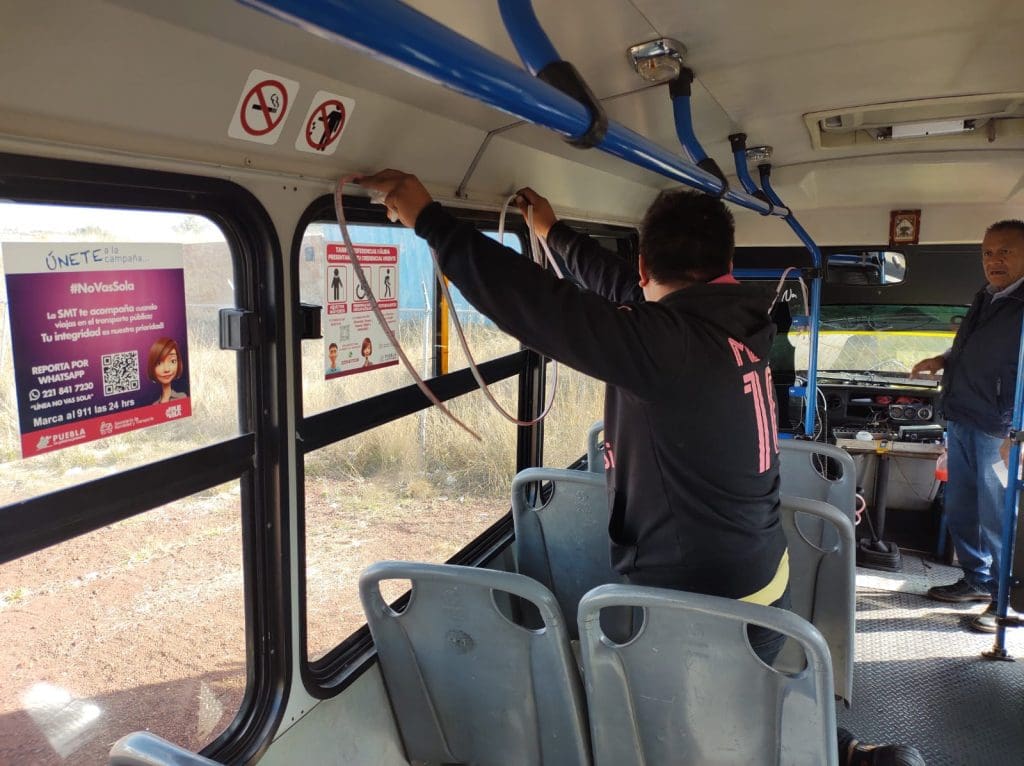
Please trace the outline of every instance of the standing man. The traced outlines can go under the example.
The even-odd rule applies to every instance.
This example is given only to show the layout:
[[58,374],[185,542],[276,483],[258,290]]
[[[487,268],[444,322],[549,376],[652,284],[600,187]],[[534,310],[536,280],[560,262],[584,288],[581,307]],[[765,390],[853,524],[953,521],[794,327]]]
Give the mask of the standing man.
[[1004,220],[991,225],[986,232],[982,244],[982,264],[987,284],[979,291],[957,331],[952,348],[943,355],[922,360],[913,367],[912,375],[944,371],[942,404],[948,432],[948,480],[945,497],[946,517],[963,575],[956,583],[930,588],[929,597],[946,602],[985,602],[987,609],[968,623],[974,631],[996,633],[996,597],[1000,574],[1009,563],[1002,560],[1003,509],[1006,471],[996,471],[1007,463],[1010,445],[1009,432],[1014,401],[1021,323],[1024,316],[1024,220]]
[[[700,193],[677,190],[662,192],[649,207],[642,221],[638,267],[559,223],[547,201],[528,188],[519,192],[520,209],[533,205],[535,231],[546,238],[590,291],[579,289],[454,218],[437,203],[415,177],[392,169],[360,179],[361,186],[383,193],[389,216],[413,228],[436,251],[442,270],[476,308],[531,348],[606,382],[605,427],[610,506],[609,531],[612,565],[631,583],[684,590],[782,607],[788,606],[788,554],[779,516],[778,446],[772,381],[767,361],[776,329],[768,317],[769,301],[759,288],[742,285],[731,276],[735,223],[722,201]],[[841,764],[923,765],[917,750],[901,746],[867,747],[840,730],[838,740]],[[785,641],[781,635],[752,625],[748,633],[752,649],[770,664]]]

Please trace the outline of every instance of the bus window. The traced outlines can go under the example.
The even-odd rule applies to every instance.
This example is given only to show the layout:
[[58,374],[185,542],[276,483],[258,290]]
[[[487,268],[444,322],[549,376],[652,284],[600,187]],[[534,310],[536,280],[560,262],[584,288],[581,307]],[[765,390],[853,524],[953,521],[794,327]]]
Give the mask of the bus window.
[[[520,349],[519,341],[499,330],[493,322],[475,309],[462,295],[458,288],[450,283],[449,290],[452,297],[453,307],[462,325],[470,351],[475,361],[479,363],[515,352]],[[468,361],[459,340],[449,311],[447,344],[448,352],[448,371],[453,371],[468,366]],[[523,251],[522,243],[518,235],[505,231],[503,244],[520,253]],[[487,231],[486,235],[497,241],[497,231]]]
[[[604,383],[564,365],[558,365],[558,381],[554,406],[544,421],[543,463],[545,467],[565,468],[576,462],[586,451],[586,436],[591,424],[603,418]],[[551,386],[553,366],[549,364],[547,370],[547,384]]]
[[248,680],[242,526],[251,512],[242,489],[252,463],[253,437],[240,409],[238,354],[219,348],[219,309],[237,307],[239,257],[217,224],[198,214],[0,202],[3,267],[0,354],[0,404],[6,416],[0,434],[0,500],[9,519],[31,511],[24,528],[8,524],[5,544],[26,553],[0,563],[0,670],[7,681],[0,696],[0,763],[89,764],[104,762],[112,741],[128,731],[146,728],[195,751],[207,746],[237,718]]
[[203,748],[227,727],[237,713],[246,685],[246,657],[240,491],[236,480],[10,562],[0,566],[0,672],[5,680],[0,696],[0,763],[42,766],[86,766],[105,762],[111,743],[127,732],[147,729],[194,751]]
[[[4,505],[204,446],[239,434],[236,356],[218,347],[218,309],[235,306],[233,261],[221,229],[200,215],[8,203],[0,203],[0,220],[7,222],[0,234],[4,268],[0,289],[2,316],[0,347],[0,407],[5,415],[0,432],[0,503]],[[171,339],[178,365],[166,393],[180,405],[155,414],[150,406],[165,396],[147,357],[155,341]],[[71,252],[87,252],[114,269],[79,271]],[[156,268],[131,261],[147,257]],[[71,274],[83,275],[59,288]],[[97,288],[128,291],[86,292]]]
[[[321,657],[365,622],[358,596],[358,574],[373,561],[389,559],[444,563],[508,512],[510,482],[515,471],[516,427],[499,415],[477,390],[448,402],[447,406],[482,437],[483,443],[475,441],[434,408],[426,409],[307,454],[304,462],[307,647],[311,661]],[[516,411],[519,384],[517,376],[490,385],[491,392],[507,411]]]

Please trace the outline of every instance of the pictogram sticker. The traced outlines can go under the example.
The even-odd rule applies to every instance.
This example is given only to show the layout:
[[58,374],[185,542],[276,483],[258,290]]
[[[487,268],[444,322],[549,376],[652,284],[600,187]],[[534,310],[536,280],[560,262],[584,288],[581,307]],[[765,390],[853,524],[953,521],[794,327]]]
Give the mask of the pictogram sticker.
[[330,155],[336,151],[340,143],[339,138],[350,120],[354,106],[354,100],[324,91],[319,91],[314,97],[295,143],[295,148],[300,151],[317,154]]
[[270,145],[275,144],[279,139],[290,107],[298,93],[299,84],[295,81],[259,70],[253,70],[250,74],[242,93],[228,132],[230,137]]

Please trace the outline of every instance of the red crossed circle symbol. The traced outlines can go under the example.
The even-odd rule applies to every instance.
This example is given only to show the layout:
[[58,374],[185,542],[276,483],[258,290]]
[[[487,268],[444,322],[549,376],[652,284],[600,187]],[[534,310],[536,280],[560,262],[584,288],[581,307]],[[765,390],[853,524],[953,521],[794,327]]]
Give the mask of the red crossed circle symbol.
[[[243,129],[249,134],[255,136],[266,135],[280,125],[287,111],[288,99],[287,91],[281,82],[269,79],[256,84],[246,95],[243,101],[240,118]],[[260,112],[265,123],[265,127],[260,127],[250,122],[249,115],[250,110]],[[275,106],[274,89],[280,93],[280,104]]]

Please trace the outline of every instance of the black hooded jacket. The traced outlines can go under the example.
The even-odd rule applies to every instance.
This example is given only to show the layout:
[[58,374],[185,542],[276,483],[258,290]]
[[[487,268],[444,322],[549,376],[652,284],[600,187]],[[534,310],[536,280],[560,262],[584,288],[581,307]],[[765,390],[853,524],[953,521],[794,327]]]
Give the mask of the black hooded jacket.
[[625,575],[649,572],[681,589],[734,598],[746,597],[770,583],[786,550],[778,514],[778,470],[775,401],[767,360],[775,329],[767,317],[768,303],[761,291],[728,278],[679,290],[656,302],[642,302],[635,270],[585,235],[576,234],[561,223],[553,227],[547,240],[590,291],[578,289],[455,219],[435,202],[419,215],[415,230],[436,250],[443,270],[471,303],[504,330],[537,351],[607,383],[605,406],[605,452],[610,510],[611,563]]

